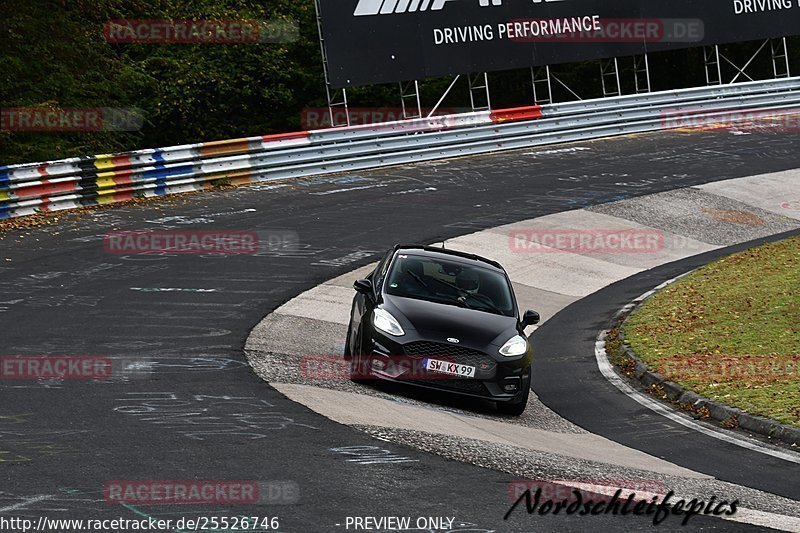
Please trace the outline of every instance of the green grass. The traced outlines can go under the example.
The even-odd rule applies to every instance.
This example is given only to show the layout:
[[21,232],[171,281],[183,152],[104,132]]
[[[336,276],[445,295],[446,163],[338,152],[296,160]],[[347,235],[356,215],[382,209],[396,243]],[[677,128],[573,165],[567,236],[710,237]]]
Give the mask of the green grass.
[[800,237],[735,254],[702,268],[652,297],[632,316],[625,329],[625,338],[637,355],[649,366],[671,380],[704,396],[783,423],[800,426]]

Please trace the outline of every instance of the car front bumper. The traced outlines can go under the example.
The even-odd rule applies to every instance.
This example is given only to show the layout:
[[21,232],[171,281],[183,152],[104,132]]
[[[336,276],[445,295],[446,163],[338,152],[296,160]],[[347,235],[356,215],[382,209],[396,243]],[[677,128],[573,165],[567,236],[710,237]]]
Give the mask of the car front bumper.
[[[371,377],[402,384],[465,396],[501,402],[515,402],[524,395],[525,388],[530,386],[530,373],[531,352],[515,358],[493,357],[473,347],[453,346],[416,336],[404,338],[402,343],[392,338],[376,334],[370,343],[368,355],[362,356],[363,372]],[[470,366],[476,368],[474,377],[467,378],[448,375],[430,371],[425,368],[425,360],[429,358],[447,361]]]

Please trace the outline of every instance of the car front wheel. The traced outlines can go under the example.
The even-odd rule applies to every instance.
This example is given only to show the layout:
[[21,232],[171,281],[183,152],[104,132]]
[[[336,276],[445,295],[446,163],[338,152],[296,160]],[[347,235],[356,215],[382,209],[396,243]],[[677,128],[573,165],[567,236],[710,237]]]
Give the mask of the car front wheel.
[[352,358],[352,352],[350,347],[351,341],[351,328],[348,324],[348,329],[344,345],[343,357],[346,361],[350,361]]
[[[354,383],[367,384],[373,381],[370,375],[368,364],[368,358],[363,357],[362,352],[361,332],[359,331],[356,338],[355,351],[350,354],[350,378]],[[346,355],[349,350],[349,342],[347,342],[345,347]]]

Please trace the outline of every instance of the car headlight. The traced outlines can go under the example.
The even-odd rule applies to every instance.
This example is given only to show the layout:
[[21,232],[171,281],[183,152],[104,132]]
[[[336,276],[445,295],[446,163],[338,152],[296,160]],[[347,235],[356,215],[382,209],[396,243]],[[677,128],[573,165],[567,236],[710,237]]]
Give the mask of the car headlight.
[[375,328],[390,335],[398,337],[405,335],[405,333],[398,321],[387,311],[383,309],[375,308],[373,316],[373,324]]
[[523,355],[528,351],[528,341],[523,337],[519,335],[516,335],[506,342],[503,347],[499,349],[500,354],[510,357]]

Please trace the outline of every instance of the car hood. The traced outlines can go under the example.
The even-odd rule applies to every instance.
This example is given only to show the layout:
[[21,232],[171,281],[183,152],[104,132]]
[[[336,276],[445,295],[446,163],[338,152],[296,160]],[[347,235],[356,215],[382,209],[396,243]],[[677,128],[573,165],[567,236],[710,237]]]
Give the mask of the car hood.
[[447,342],[448,337],[459,339],[459,345],[484,351],[488,345],[494,345],[499,349],[508,339],[517,334],[517,320],[513,317],[504,316],[456,306],[386,295],[383,307],[400,321],[403,327],[416,330],[419,335],[432,341]]

